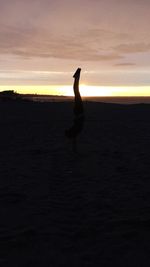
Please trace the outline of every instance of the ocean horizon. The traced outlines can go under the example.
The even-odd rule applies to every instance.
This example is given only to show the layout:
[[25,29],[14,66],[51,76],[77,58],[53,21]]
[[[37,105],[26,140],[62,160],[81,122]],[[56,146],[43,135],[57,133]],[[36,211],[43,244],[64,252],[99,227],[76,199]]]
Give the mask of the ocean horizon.
[[[88,102],[101,102],[105,103],[124,104],[150,104],[150,96],[99,96],[97,97],[82,97],[83,101]],[[64,102],[73,101],[74,99],[74,97],[70,96],[65,96],[47,95],[27,95],[28,99],[35,101],[44,102]]]

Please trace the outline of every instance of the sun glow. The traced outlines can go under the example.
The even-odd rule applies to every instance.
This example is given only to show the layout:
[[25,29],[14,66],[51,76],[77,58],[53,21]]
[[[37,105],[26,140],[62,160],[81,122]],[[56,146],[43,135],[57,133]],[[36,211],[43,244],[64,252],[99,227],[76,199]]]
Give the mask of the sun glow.
[[[93,97],[100,96],[150,96],[150,86],[121,86],[117,87],[111,86],[94,86],[82,84],[80,86],[80,91],[82,96],[89,96]],[[16,85],[12,86],[13,85],[4,86],[0,85],[0,91],[9,90],[13,90],[17,92],[17,93],[26,94],[30,94],[51,95],[72,96],[74,95],[72,85],[61,85],[63,86],[57,85],[49,85],[45,85],[23,86]]]
[[[80,92],[82,96],[108,96],[112,95],[110,88],[94,86],[88,86],[84,84],[81,84],[80,87]],[[73,91],[72,86],[63,86],[61,89],[63,93],[63,95],[69,96],[73,96],[74,95]]]
[[[84,97],[89,96],[93,97],[102,96],[150,96],[150,87],[148,86],[135,86],[137,87],[125,86],[116,87],[110,86],[93,86],[82,84],[80,86],[80,91],[82,96]],[[72,96],[74,95],[73,91],[72,86],[63,86],[59,88],[57,88],[57,92],[60,94],[67,96]]]

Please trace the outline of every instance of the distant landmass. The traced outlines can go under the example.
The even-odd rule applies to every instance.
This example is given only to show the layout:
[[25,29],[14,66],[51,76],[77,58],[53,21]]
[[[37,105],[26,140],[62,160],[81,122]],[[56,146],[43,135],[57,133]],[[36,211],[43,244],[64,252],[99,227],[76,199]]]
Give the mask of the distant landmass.
[[21,100],[22,98],[22,96],[14,91],[15,90],[8,90],[0,92],[0,101],[8,101]]
[[[29,94],[20,94],[16,92],[13,90],[6,90],[1,92],[0,93],[0,101],[29,101],[48,102],[60,102],[73,101],[74,97],[73,96],[53,95],[49,95]],[[149,104],[150,102],[150,96],[105,96],[95,97],[90,96],[86,97],[82,97],[84,101],[91,102],[100,102],[109,103],[128,104],[134,104],[145,103]]]

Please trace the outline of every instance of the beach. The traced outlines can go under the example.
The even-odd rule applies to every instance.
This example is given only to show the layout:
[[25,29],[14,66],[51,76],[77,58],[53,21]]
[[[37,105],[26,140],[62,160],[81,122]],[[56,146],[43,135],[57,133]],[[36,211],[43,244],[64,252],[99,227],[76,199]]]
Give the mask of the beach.
[[83,131],[78,139],[78,153],[73,153],[71,142],[65,138],[65,129],[71,126],[73,119],[73,102],[55,102],[9,101],[0,103],[0,208],[1,212],[0,229],[0,266],[91,266],[148,266],[150,262],[150,169],[150,104],[142,104],[126,105],[86,101],[84,105],[85,109],[85,123]]

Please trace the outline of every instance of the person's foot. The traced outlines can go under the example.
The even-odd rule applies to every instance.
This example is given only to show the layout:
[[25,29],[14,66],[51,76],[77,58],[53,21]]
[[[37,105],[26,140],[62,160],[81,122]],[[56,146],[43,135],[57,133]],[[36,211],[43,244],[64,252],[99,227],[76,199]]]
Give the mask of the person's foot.
[[75,73],[74,72],[73,78],[79,78],[80,76],[81,68],[78,68]]

